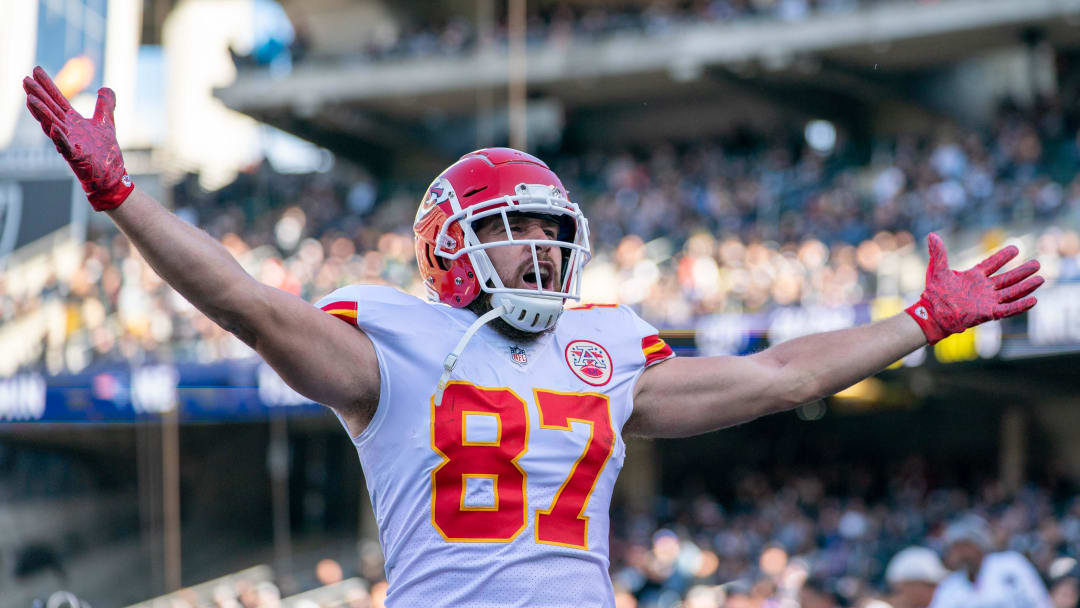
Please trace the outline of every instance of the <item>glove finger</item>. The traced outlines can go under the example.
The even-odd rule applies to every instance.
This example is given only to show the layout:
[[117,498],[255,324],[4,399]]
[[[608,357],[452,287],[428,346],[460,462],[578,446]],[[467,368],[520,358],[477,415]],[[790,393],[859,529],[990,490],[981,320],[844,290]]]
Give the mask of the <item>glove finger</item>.
[[1008,303],[1028,295],[1043,284],[1045,280],[1040,276],[1036,276],[1028,279],[1018,284],[1000,290],[996,293],[1000,303]]
[[1010,317],[1026,311],[1032,308],[1037,302],[1037,298],[1033,297],[1029,297],[1024,299],[1000,305],[994,309],[994,319],[1000,319]]
[[26,106],[34,118],[41,125],[43,130],[47,131],[51,126],[51,121],[42,112],[42,110],[36,109],[30,97],[28,96]]
[[990,277],[991,282],[995,289],[1001,289],[1017,283],[1040,269],[1040,263],[1036,260],[1030,260],[1019,267],[1004,273],[996,275]]
[[52,80],[44,69],[37,65],[33,71],[34,78],[46,92],[48,96],[57,104],[64,114],[72,110],[71,105]]
[[57,118],[65,116],[64,111],[57,105],[39,83],[31,78],[28,77],[23,79],[23,87],[25,92],[29,95],[35,96],[41,100]]
[[928,269],[928,276],[931,272],[938,274],[948,272],[949,268],[947,254],[944,244],[940,236],[932,232],[927,237],[930,259]]
[[27,106],[34,118],[38,120],[46,134],[55,126],[63,128],[61,120],[52,113],[42,100],[30,94],[27,98]]
[[1007,263],[1018,255],[1019,251],[1017,247],[1010,245],[998,251],[975,266],[975,268],[987,276],[997,271]]
[[115,93],[109,88],[103,87],[98,90],[98,96],[93,117],[94,121],[105,122],[110,125],[114,125]]
[[54,143],[58,151],[67,159],[71,159],[74,154],[73,148],[65,133],[56,125],[53,125],[48,134]]

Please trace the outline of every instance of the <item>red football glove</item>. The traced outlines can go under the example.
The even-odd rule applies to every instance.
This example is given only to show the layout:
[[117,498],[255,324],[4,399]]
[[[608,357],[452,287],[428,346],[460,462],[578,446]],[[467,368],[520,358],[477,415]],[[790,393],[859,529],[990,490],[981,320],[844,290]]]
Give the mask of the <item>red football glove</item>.
[[1041,276],[1028,277],[1040,269],[1039,261],[1031,260],[1010,271],[991,276],[1020,252],[1014,245],[1003,248],[967,271],[959,272],[950,269],[942,240],[936,233],[929,233],[928,240],[930,259],[926,274],[925,289],[919,301],[905,310],[921,327],[929,343],[934,344],[946,337],[987,321],[1016,315],[1033,307],[1037,298],[1027,296],[1045,282]]
[[100,88],[94,114],[91,119],[86,119],[74,110],[42,67],[35,67],[32,78],[24,78],[23,87],[27,94],[27,107],[76,174],[94,209],[100,211],[116,209],[135,188],[125,169],[120,149],[116,139],[113,115],[116,94],[109,88]]

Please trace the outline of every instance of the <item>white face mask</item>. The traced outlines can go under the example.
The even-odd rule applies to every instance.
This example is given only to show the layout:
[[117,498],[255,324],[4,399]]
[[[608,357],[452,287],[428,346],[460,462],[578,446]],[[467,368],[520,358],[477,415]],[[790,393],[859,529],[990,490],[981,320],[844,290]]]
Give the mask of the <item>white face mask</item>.
[[[445,221],[437,237],[435,255],[453,260],[467,254],[478,277],[481,290],[492,295],[493,306],[506,308],[501,317],[512,326],[525,331],[543,331],[553,326],[561,313],[564,300],[580,300],[582,268],[591,257],[587,221],[577,205],[561,197],[557,189],[547,186],[521,184],[515,190],[521,194],[496,198],[479,205],[460,210]],[[487,249],[507,246],[530,246],[534,273],[539,277],[541,273],[537,248],[554,246],[563,249],[564,257],[560,284],[547,290],[539,280],[534,288],[514,288],[506,287],[487,254]],[[575,224],[573,241],[550,239],[514,239],[507,215],[515,213],[543,214],[557,218],[571,218]],[[506,232],[506,240],[481,242],[474,229],[475,222],[496,215]],[[458,251],[452,251],[457,244],[446,232],[455,221],[460,223],[465,241],[464,246]]]

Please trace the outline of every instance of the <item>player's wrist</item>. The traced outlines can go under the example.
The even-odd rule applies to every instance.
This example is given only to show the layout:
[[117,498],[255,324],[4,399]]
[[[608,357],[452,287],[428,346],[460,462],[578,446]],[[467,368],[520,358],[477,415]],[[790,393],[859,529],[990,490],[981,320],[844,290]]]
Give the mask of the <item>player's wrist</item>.
[[99,189],[94,187],[94,184],[83,182],[82,184],[91,205],[95,211],[107,211],[119,207],[130,195],[134,188],[134,184],[127,172],[123,171],[120,178],[108,186]]
[[924,293],[918,301],[905,309],[905,312],[912,317],[922,330],[929,344],[932,345],[951,334],[951,333],[939,324],[934,317],[933,312],[933,307]]

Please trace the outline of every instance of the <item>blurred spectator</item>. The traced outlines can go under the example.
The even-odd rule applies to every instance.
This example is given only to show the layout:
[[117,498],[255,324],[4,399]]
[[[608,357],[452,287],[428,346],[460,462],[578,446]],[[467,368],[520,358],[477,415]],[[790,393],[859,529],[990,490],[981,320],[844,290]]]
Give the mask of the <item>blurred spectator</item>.
[[1060,557],[1052,563],[1049,573],[1050,584],[1049,593],[1053,608],[1075,608],[1080,605],[1080,570],[1074,557]]
[[28,578],[45,571],[51,571],[59,580],[66,580],[66,575],[59,555],[53,546],[43,543],[31,543],[21,549],[16,558],[14,573],[17,578]]
[[799,604],[800,608],[839,608],[844,605],[842,596],[836,592],[825,579],[811,578],[806,581],[799,592]]
[[722,605],[726,608],[750,608],[755,605],[751,590],[751,586],[740,580],[736,580],[723,586],[724,596],[724,602]]
[[982,605],[1001,605],[1021,607],[1050,608],[1051,604],[1046,588],[1035,569],[1022,555],[1011,551],[993,552],[992,532],[988,523],[977,515],[968,514],[954,522],[946,529],[945,538],[948,565],[956,570],[941,582],[934,595],[931,608],[957,608]]
[[316,577],[320,584],[327,585],[338,583],[342,581],[344,577],[342,569],[339,563],[332,559],[324,558],[317,563],[316,568]]
[[385,581],[381,581],[373,585],[370,593],[372,605],[373,608],[387,608],[385,603],[388,585]]
[[925,608],[930,605],[937,585],[948,573],[937,554],[933,551],[923,547],[913,546],[900,551],[890,561],[886,569],[885,577],[891,591],[890,602],[893,608]]

